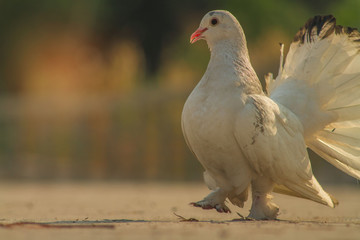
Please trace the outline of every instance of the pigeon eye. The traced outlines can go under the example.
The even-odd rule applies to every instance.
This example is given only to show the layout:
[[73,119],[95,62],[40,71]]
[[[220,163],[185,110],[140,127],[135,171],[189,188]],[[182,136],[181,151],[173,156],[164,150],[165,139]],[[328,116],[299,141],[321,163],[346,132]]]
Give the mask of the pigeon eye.
[[211,18],[211,25],[214,26],[218,24],[218,19],[217,18],[213,18],[212,20]]

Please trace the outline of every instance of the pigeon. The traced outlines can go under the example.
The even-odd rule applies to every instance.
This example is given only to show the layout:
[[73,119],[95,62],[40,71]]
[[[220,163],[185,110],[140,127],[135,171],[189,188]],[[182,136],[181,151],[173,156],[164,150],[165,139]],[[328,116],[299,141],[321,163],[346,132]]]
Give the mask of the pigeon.
[[278,76],[274,79],[271,74],[266,76],[266,91],[264,91],[250,61],[244,32],[238,21],[230,12],[223,10],[215,10],[207,13],[203,18],[198,29],[191,35],[190,42],[194,43],[202,39],[207,42],[211,55],[206,71],[187,99],[182,112],[182,128],[185,141],[204,169],[204,180],[211,192],[204,199],[191,204],[204,209],[214,209],[220,212],[231,212],[225,202],[242,208],[251,191],[252,204],[248,218],[259,220],[269,220],[276,219],[279,213],[279,208],[273,201],[272,192],[308,199],[333,208],[338,204],[337,200],[323,189],[313,174],[307,148],[311,149],[325,160],[354,178],[360,179],[360,33],[354,28],[338,26],[333,16],[316,16],[308,20],[296,34],[291,44],[284,63],[281,56]]

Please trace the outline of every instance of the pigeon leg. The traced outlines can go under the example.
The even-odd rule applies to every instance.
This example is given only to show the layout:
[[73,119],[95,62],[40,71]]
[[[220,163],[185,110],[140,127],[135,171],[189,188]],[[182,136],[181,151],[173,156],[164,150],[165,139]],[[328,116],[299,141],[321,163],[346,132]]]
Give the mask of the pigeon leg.
[[190,204],[196,207],[200,207],[204,209],[215,209],[219,212],[224,213],[229,213],[231,212],[229,208],[226,206],[224,202],[227,196],[227,192],[226,192],[220,188],[217,188],[217,189],[213,191],[207,196],[202,200],[197,202],[193,202]]
[[270,193],[271,193],[274,185],[272,181],[263,178],[252,182],[252,206],[248,218],[259,220],[272,220],[276,219],[279,211],[279,207],[271,201],[273,197]]

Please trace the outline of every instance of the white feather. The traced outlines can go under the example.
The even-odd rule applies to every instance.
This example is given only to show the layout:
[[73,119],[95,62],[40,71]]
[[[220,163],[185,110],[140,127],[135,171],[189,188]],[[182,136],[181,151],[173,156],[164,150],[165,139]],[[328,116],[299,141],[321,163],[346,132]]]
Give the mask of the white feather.
[[269,88],[271,98],[289,108],[298,116],[304,127],[306,143],[310,148],[332,164],[353,177],[360,179],[360,126],[359,122],[360,116],[360,34],[355,30],[336,26],[334,18],[330,17],[326,19],[318,19],[318,23],[323,23],[322,29],[318,29],[316,24],[304,28],[299,31],[298,36],[304,36],[292,43],[286,61],[283,71]]

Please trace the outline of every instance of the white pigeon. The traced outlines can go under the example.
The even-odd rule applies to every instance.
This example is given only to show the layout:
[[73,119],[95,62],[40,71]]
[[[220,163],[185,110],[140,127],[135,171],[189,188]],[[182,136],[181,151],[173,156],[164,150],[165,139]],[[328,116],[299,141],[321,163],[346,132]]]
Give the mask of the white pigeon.
[[199,27],[191,36],[190,43],[205,39],[212,54],[205,74],[187,99],[182,114],[182,129],[187,144],[205,169],[204,180],[212,192],[202,200],[192,204],[207,209],[215,208],[218,212],[230,212],[225,203],[226,198],[234,205],[242,207],[247,199],[250,186],[252,191],[252,205],[248,218],[259,219],[276,219],[280,208],[273,203],[271,193],[275,192],[305,198],[332,207],[338,204],[337,200],[325,192],[313,175],[311,165],[307,151],[307,146],[333,165],[360,180],[360,33],[355,29],[337,26],[333,16],[317,16],[309,20],[299,31],[291,44],[284,66],[280,65],[279,74],[275,80],[267,76],[268,94],[264,93],[257,76],[250,62],[244,32],[236,18],[228,11],[218,10],[207,13],[203,18]]

